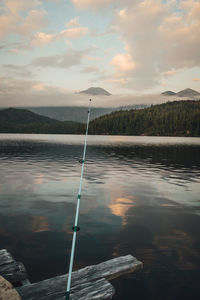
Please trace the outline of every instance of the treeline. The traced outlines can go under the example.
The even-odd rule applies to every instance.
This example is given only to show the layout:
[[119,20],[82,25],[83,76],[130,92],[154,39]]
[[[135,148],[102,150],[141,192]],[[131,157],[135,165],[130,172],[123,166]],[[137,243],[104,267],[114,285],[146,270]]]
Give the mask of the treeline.
[[77,122],[66,121],[64,122],[56,122],[52,124],[39,123],[19,124],[7,124],[9,123],[0,124],[0,133],[26,133],[47,134],[83,134],[85,131],[85,125]]
[[[147,135],[170,136],[200,136],[200,100],[195,101],[189,100],[187,101],[182,101],[168,102],[164,104],[156,105],[139,110],[135,109],[129,110],[122,110],[113,112],[107,115],[102,116],[90,122],[89,130],[89,134],[122,135]],[[0,133],[31,133],[64,134],[84,134],[85,132],[86,125],[81,123],[69,121],[64,121],[64,122],[56,120],[36,114],[27,110],[21,109],[10,108],[8,109],[0,110]]]
[[158,105],[152,105],[151,107],[140,110],[118,111],[91,121],[89,131],[90,134],[130,135],[147,135],[170,136],[200,136],[200,100],[195,101],[189,100],[187,101],[179,101],[169,102]]

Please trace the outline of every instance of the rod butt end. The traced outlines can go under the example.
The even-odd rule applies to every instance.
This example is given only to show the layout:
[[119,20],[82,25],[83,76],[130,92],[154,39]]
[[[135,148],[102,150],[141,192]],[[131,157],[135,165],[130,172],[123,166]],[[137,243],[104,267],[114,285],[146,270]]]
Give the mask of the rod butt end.
[[69,300],[70,300],[70,292],[66,292],[66,298],[64,299]]

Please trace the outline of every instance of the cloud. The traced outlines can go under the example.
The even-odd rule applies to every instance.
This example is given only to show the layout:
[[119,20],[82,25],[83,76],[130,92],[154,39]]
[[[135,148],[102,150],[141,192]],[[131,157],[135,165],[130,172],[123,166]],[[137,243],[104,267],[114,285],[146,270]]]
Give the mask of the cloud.
[[116,7],[122,7],[134,4],[135,2],[139,2],[139,0],[71,0],[74,5],[76,8],[85,10],[86,9],[98,10],[107,7],[112,4]]
[[[0,78],[0,107],[12,107],[35,106],[88,106],[88,95],[80,94],[68,91],[64,89],[53,87],[36,80],[15,79],[3,77],[4,78]],[[141,96],[129,95],[112,95],[108,97],[97,96],[93,96],[93,107],[113,107],[130,105],[141,104],[157,104],[169,101],[168,97],[164,97],[160,95],[145,95]],[[173,97],[169,99],[171,100],[181,100],[183,99]]]
[[116,79],[107,79],[107,82],[118,85],[118,84],[122,85],[122,86],[126,84],[127,80],[126,78],[118,78],[120,79],[114,78]]
[[19,94],[22,94],[30,91],[32,87],[32,82],[31,80],[19,79],[14,79],[11,77],[1,77],[0,80],[0,94],[2,98],[1,100],[1,104],[4,104],[4,97],[9,94],[13,100],[13,102],[15,102],[14,98],[16,98],[12,96]]
[[86,27],[76,27],[72,28],[69,28],[62,31],[61,30],[60,36],[67,38],[74,39],[79,38],[83,36],[88,32],[88,28]]
[[127,53],[121,53],[123,54],[118,54],[112,58],[111,64],[116,70],[116,72],[123,73],[125,72],[126,73],[136,68],[136,64],[132,59],[131,55]]
[[173,75],[177,74],[177,71],[175,70],[171,70],[163,72],[163,75],[167,77],[173,76]]
[[81,64],[82,60],[90,51],[89,49],[82,50],[78,50],[80,51],[70,49],[65,53],[61,55],[52,56],[48,56],[40,57],[34,60],[32,63],[33,66],[48,67],[50,67],[55,68],[53,67],[62,68],[68,68],[77,65]]
[[33,85],[32,88],[33,90],[38,91],[42,91],[46,90],[46,85],[43,83],[37,83]]
[[42,32],[36,32],[31,42],[31,45],[39,46],[43,46],[52,42],[54,42],[64,38],[71,39],[77,39],[82,37],[87,34],[89,28],[81,26],[76,17],[68,22],[67,21],[66,27],[65,29],[55,34],[51,34]]
[[82,9],[96,9],[107,6],[114,0],[72,0],[72,2],[77,8]]
[[3,65],[4,72],[3,70],[4,76],[21,77],[23,77],[28,78],[26,77],[30,78],[35,76],[34,75],[30,70],[28,70],[27,66],[21,65],[20,65],[7,64]]
[[0,38],[3,39],[8,37],[12,34],[16,34],[20,36],[24,36],[28,37],[39,29],[47,25],[46,15],[46,11],[41,7],[41,1],[23,0],[4,0],[3,3],[4,4],[3,8],[3,12],[0,18]]
[[62,1],[63,0],[45,0],[43,1],[55,3],[56,4]]
[[37,32],[34,37],[31,42],[32,45],[41,46],[48,44],[54,40],[55,40],[55,35],[53,34],[47,34],[43,32]]
[[96,65],[89,65],[91,66],[84,67],[81,72],[84,73],[94,73],[99,74],[100,70],[99,69]]
[[[200,46],[200,2],[191,0],[187,1],[177,1],[146,0],[142,1],[127,1],[125,6],[116,12],[115,19],[111,26],[121,35],[121,39],[125,46],[126,52],[136,67],[132,64],[132,69],[127,66],[123,71],[124,75],[120,77],[117,73],[113,73],[113,82],[119,79],[124,82],[126,87],[132,89],[150,89],[159,84],[164,75],[165,77],[174,75],[178,71],[192,68],[195,66],[200,66],[200,56],[199,52]],[[114,56],[111,60],[111,64],[114,64],[116,69],[120,72],[120,67],[127,64],[119,62],[124,58],[119,56]]]
[[98,66],[94,65],[88,65],[90,66],[83,67],[81,71],[81,73],[88,75],[89,73],[91,76],[91,77],[88,81],[90,85],[93,85],[95,82],[95,85],[100,86],[101,86],[102,83],[106,83],[105,82],[109,76],[110,75],[106,74],[106,71],[99,68]]
[[47,23],[46,19],[45,21],[46,11],[42,10],[33,10],[29,12],[29,14],[23,20],[21,24],[18,24],[17,33],[22,35],[23,36],[28,36],[42,27],[43,27],[48,24]]
[[80,26],[80,24],[78,20],[78,18],[72,18],[74,19],[69,19],[71,20],[67,22],[66,27],[76,27]]
[[[50,85],[40,81],[32,79],[18,78],[9,77],[3,76],[5,77],[0,77],[0,106],[5,107],[7,104],[7,99],[9,99],[10,103],[9,105],[17,106],[24,106],[26,101],[26,97],[28,99],[32,99],[36,98],[32,104],[31,102],[29,106],[34,106],[34,103],[36,99],[37,102],[37,97],[35,97],[39,95],[41,96],[45,99],[45,103],[42,103],[48,105],[48,100],[47,96],[50,94],[55,101],[55,97],[57,96],[66,94],[66,89],[63,89],[51,86]],[[40,107],[40,100],[38,100],[38,104]],[[21,97],[22,101],[19,101]]]
[[1,15],[0,18],[0,37],[1,39],[5,37],[9,34],[15,30],[16,30],[16,24],[17,24],[20,17],[16,16],[8,15]]
[[6,8],[13,14],[15,14],[19,12],[20,11],[25,11],[33,9],[36,7],[41,5],[41,2],[36,0],[3,0],[3,2]]

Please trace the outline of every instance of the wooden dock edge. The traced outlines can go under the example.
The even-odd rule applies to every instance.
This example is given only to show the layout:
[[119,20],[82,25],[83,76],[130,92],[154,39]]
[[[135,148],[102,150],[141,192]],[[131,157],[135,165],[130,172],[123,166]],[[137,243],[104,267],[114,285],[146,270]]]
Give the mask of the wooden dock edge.
[[29,283],[28,276],[26,269],[22,262],[16,262],[12,256],[6,249],[2,249],[1,251],[0,249],[0,275],[8,281],[12,283],[12,284],[16,286],[21,284],[22,285],[25,283]]
[[[117,277],[131,272],[135,272],[143,268],[143,264],[131,255],[126,255],[109,260],[96,265],[88,266],[82,269],[76,271],[72,273],[71,292],[70,300],[107,300],[112,299],[115,292],[114,287],[107,281]],[[17,288],[17,289],[23,300],[65,300],[66,287],[68,275],[66,274],[64,275],[58,276],[35,283]]]
[[[109,281],[124,274],[135,272],[143,268],[143,264],[130,254],[129,255],[117,257],[101,263],[83,268],[73,272],[72,275],[71,289],[70,300],[111,300],[116,290]],[[16,262],[10,253],[5,248],[0,251],[0,275],[16,286],[21,285],[16,288],[22,300],[65,300],[66,288],[68,275],[66,274],[30,284],[24,264],[20,262]]]

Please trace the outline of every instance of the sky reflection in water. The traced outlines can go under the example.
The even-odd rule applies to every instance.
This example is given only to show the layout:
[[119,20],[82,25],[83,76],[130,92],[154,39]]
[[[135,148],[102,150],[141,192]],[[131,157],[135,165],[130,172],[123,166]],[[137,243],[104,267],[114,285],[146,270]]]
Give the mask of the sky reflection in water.
[[[142,299],[186,299],[187,294],[197,299],[200,277],[200,267],[198,254],[200,249],[199,231],[200,225],[199,207],[200,199],[200,138],[100,137],[90,136],[88,146],[81,202],[80,225],[81,229],[79,233],[74,267],[78,268],[116,256],[131,253],[144,262],[144,269],[141,273],[122,277],[114,282],[117,289],[116,299],[132,299],[131,294],[134,286],[134,295]],[[18,259],[23,261],[28,270],[31,280],[35,281],[66,272],[68,268],[72,234],[71,228],[73,224],[81,167],[78,161],[82,157],[83,143],[83,136],[27,135],[1,135],[0,140],[0,248],[7,248]]]

